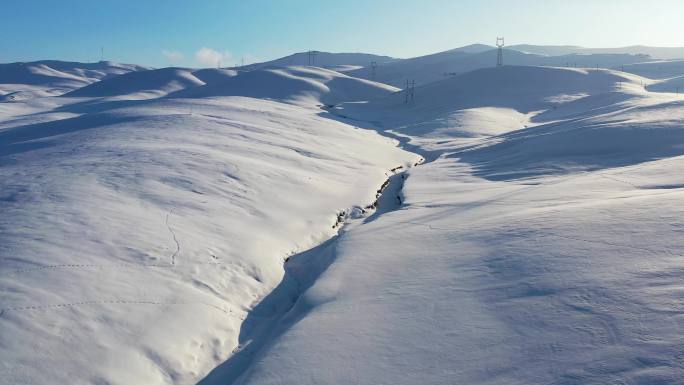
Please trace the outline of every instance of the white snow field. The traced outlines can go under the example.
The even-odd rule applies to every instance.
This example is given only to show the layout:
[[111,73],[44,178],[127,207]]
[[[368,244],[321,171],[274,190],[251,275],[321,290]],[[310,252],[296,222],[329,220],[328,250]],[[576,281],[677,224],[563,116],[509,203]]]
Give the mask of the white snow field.
[[[482,44],[473,44],[467,46],[413,58],[400,59],[383,56],[355,53],[332,53],[316,51],[315,65],[342,72],[355,77],[381,82],[403,88],[407,80],[414,81],[419,85],[442,80],[474,70],[490,67],[497,59],[497,51],[495,47]],[[662,49],[651,47],[626,47],[622,49],[595,50],[587,49],[585,53],[581,47],[554,47],[521,45],[507,47],[504,51],[504,63],[510,65],[553,66],[603,68],[622,68],[626,70],[632,65],[659,59],[684,57],[684,48]],[[304,52],[261,63],[257,63],[235,68],[243,70],[304,65],[310,62],[310,56]],[[558,51],[558,55],[548,55],[546,51],[553,52]],[[682,52],[682,56],[672,56],[678,52]],[[375,68],[370,64],[375,61]]]
[[[240,352],[201,384],[680,384],[684,378],[684,305],[682,301],[684,205],[684,95],[648,93],[641,85],[649,80],[616,71],[521,67],[503,67],[476,71],[450,80],[416,88],[414,102],[406,104],[399,94],[368,103],[344,104],[335,111],[357,123],[369,120],[376,129],[401,138],[405,145],[426,157],[427,164],[407,170],[399,204],[388,203],[384,215],[350,220],[339,237],[305,259],[328,267],[305,293],[275,289],[274,297],[294,296],[294,305],[271,330],[259,350]],[[288,270],[294,280],[311,281],[299,264]],[[221,380],[221,374],[241,374],[236,381]],[[252,363],[240,369],[241,360]]]
[[113,76],[146,69],[145,67],[136,65],[122,64],[106,61],[95,63],[87,63],[67,62],[51,60],[37,62],[0,64],[0,102],[21,101],[38,97],[55,96]]
[[[520,66],[480,68],[491,55],[487,46],[475,45],[412,61],[387,59],[378,69],[396,67],[396,82],[410,72],[420,79],[412,97],[393,86],[351,76],[361,69],[344,72],[309,66],[261,66],[233,69],[142,68],[63,87],[58,92],[0,102],[0,384],[192,385],[265,384],[681,384],[684,378],[684,305],[682,294],[684,236],[684,96],[671,91],[684,75],[677,60],[625,65],[625,70]],[[445,77],[437,69],[456,56],[476,58],[458,62],[480,65]],[[335,68],[357,67],[363,61],[381,56],[325,56]],[[51,88],[40,81],[19,83]]]
[[315,56],[311,57],[309,52],[300,52],[270,61],[255,63],[237,67],[242,70],[248,70],[259,69],[269,67],[286,67],[313,64],[319,67],[344,71],[370,65],[371,62],[381,63],[385,63],[397,60],[391,57],[364,53],[335,53],[319,51],[315,51]]
[[615,48],[589,48],[577,46],[551,46],[521,44],[509,46],[510,49],[542,55],[555,56],[559,56],[573,54],[581,54],[585,55],[600,54],[623,54],[648,55],[655,59],[679,59],[684,58],[684,47],[663,47],[643,46],[639,45]]
[[[123,96],[127,99],[150,99],[167,95],[170,93],[191,87],[200,86],[206,83],[195,76],[192,70],[179,68],[163,68],[158,69],[128,73],[114,78],[106,79],[72,91],[65,95],[71,97],[104,97]],[[235,71],[230,71],[225,74],[230,77],[235,75]]]
[[[337,221],[376,201],[376,192],[396,166],[415,163],[419,157],[397,148],[395,140],[327,118],[310,86],[334,99],[394,92],[391,87],[358,80],[358,95],[346,76],[321,69],[292,68],[297,77],[281,72],[250,73],[257,87],[261,76],[283,77],[277,89],[263,89],[259,95],[266,98],[271,91],[280,101],[234,96],[207,96],[200,89],[192,99],[140,97],[154,85],[165,95],[169,84],[197,87],[219,83],[236,74],[207,69],[198,74],[178,69],[147,71],[114,78],[82,89],[81,97],[60,97],[5,104],[2,109],[30,109],[27,115],[4,115],[0,124],[0,317],[0,384],[194,384],[230,355],[237,344],[241,325],[251,307],[282,281],[284,260],[333,236],[338,230]],[[296,105],[287,101],[288,94],[296,98]]]
[[335,71],[315,67],[293,66],[284,68],[266,68],[245,72],[238,76],[225,78],[225,80],[207,84],[201,87],[189,88],[169,95],[178,98],[189,98],[213,96],[242,96],[283,101],[297,104],[322,106],[321,104],[331,106],[344,101],[355,100],[365,101],[398,92],[400,89],[384,84],[362,79],[351,77]]
[[[374,71],[368,64],[363,68],[347,71],[348,75],[374,80],[400,87],[405,87],[406,80],[413,81],[420,85],[443,80],[478,69],[489,68],[497,59],[497,49],[482,50],[465,47],[462,49],[451,50],[413,58],[378,64]],[[504,63],[508,65],[546,66],[591,67],[611,68],[644,61],[651,58],[641,55],[617,54],[571,54],[560,56],[549,56],[533,54],[510,49],[504,49]]]

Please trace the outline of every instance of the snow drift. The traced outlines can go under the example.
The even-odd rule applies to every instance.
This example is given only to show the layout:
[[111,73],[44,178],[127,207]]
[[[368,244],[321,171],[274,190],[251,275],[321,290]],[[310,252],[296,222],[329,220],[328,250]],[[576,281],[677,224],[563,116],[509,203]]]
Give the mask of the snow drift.
[[[0,378],[6,383],[181,384],[460,384],[609,383],[632,384],[679,383],[684,375],[681,296],[684,202],[684,96],[648,90],[673,86],[682,75],[671,65],[658,80],[616,70],[505,66],[477,70],[417,86],[412,99],[392,87],[317,67],[264,68],[252,71],[170,69],[123,75],[83,89],[91,96],[48,98],[0,104],[0,292]],[[414,63],[409,68],[429,81],[435,68]],[[492,55],[478,46],[453,55]],[[369,213],[380,190],[379,210]],[[138,101],[149,89],[156,98]],[[397,141],[414,154],[396,148]]]
[[106,61],[95,63],[82,63],[45,60],[25,63],[21,62],[15,63],[0,64],[0,91],[5,94],[16,92],[22,92],[13,98],[5,98],[5,101],[27,100],[31,98],[58,95],[113,76],[146,69],[142,66],[116,63]]
[[[608,70],[544,67],[505,66],[481,69],[440,81],[415,87],[414,99],[406,103],[406,93],[399,93],[365,103],[344,103],[333,111],[343,116],[375,122],[378,126],[391,129],[394,134],[410,136],[413,144],[420,142],[423,149],[452,148],[457,142],[462,144],[494,133],[499,134],[537,124],[543,119],[550,121],[560,117],[551,115],[558,107],[574,101],[575,111],[569,106],[557,112],[565,116],[577,114],[596,107],[588,96],[595,95],[599,98],[624,100],[627,96],[619,91],[644,92],[641,83],[651,81],[631,74]],[[543,115],[533,118],[539,111],[548,111]]]
[[[374,220],[353,222],[327,250],[335,261],[303,295],[273,329],[272,335],[234,384],[317,384],[326,383],[419,384],[513,384],[562,383],[678,384],[684,375],[681,321],[682,240],[684,183],[680,170],[684,161],[684,96],[646,92],[637,76],[609,71],[506,67],[467,74],[461,78],[416,88],[416,101],[406,104],[398,95],[368,103],[343,104],[336,112],[400,138],[408,148],[429,156],[429,164],[408,170],[399,208]],[[205,385],[221,383],[208,378]]]
[[316,67],[289,67],[285,68],[272,68],[241,72],[237,76],[228,78],[224,81],[173,93],[171,97],[182,98],[213,97],[218,96],[240,96],[302,103],[306,104],[321,103],[328,105],[333,105],[345,101],[367,100],[381,97],[399,91],[396,88],[383,84],[355,78],[334,71]]
[[72,91],[64,95],[70,97],[102,97],[121,96],[126,95],[132,98],[156,96],[162,96],[186,88],[204,85],[205,83],[193,75],[191,70],[179,68],[164,68],[152,70],[142,71],[128,73],[111,79],[106,79]]
[[670,61],[650,61],[641,63],[637,63],[629,65],[620,66],[621,70],[652,79],[660,80],[684,75],[684,60],[672,60]]
[[[0,122],[0,288],[0,383],[194,384],[233,352],[247,312],[281,281],[284,260],[335,235],[340,215],[372,203],[389,170],[418,158],[396,147],[396,142],[369,131],[324,118],[321,109],[247,97],[169,98],[134,100],[139,91],[181,80],[194,87],[201,77],[210,84],[187,89],[203,89],[235,73],[204,70],[196,77],[187,70],[167,69],[114,78],[84,90],[80,97],[51,98],[2,105],[15,116]],[[240,80],[238,84],[258,94],[269,95],[274,85],[310,85],[323,95],[362,97],[392,89],[318,69],[297,69],[281,83]],[[120,101],[91,104],[105,95],[123,95]]]
[[306,52],[301,52],[290,55],[274,60],[246,65],[237,68],[244,70],[251,70],[272,67],[280,67],[301,66],[314,64],[314,65],[335,70],[346,67],[355,68],[369,66],[371,62],[381,63],[385,63],[397,60],[392,57],[362,53],[335,53],[316,51],[314,63],[310,62],[309,54]]
[[[497,61],[497,49],[482,51],[476,49],[474,53],[468,50],[452,50],[424,56],[391,62],[379,65],[375,71],[368,67],[347,72],[349,75],[374,80],[403,88],[407,80],[414,81],[419,85],[447,79],[461,74],[480,69],[494,67]],[[590,68],[612,68],[627,64],[646,61],[647,57],[634,55],[614,54],[547,56],[526,53],[508,49],[504,49],[504,61],[506,65],[519,66],[544,66]]]

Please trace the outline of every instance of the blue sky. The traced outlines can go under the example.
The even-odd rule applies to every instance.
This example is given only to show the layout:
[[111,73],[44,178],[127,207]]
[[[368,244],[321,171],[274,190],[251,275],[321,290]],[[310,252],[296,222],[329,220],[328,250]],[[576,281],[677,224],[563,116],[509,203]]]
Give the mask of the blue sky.
[[479,1],[419,0],[172,0],[5,0],[0,3],[0,21],[4,34],[0,41],[0,62],[52,59],[91,61],[100,60],[100,47],[104,47],[104,59],[158,66],[178,65],[205,66],[218,60],[224,65],[233,65],[245,57],[247,62],[270,59],[309,49],[337,52],[365,52],[407,57],[435,52],[477,42],[492,44],[498,34],[506,37],[508,44],[565,44],[602,47],[638,44],[666,46],[684,46],[684,0],[483,0]]

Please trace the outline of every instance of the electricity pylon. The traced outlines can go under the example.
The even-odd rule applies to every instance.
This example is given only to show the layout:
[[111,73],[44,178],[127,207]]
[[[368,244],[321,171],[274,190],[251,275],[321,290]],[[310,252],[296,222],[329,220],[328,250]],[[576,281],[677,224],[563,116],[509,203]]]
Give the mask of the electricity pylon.
[[504,37],[497,37],[496,46],[498,47],[497,62],[497,66],[502,66],[503,64],[503,48],[505,44],[504,43]]

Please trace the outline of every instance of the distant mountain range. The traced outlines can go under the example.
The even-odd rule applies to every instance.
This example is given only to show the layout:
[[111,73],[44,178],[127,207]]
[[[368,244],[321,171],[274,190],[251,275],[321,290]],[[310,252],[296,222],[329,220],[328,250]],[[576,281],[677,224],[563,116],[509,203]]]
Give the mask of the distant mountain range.
[[[428,83],[466,72],[495,65],[497,52],[496,47],[484,44],[473,44],[441,52],[412,58],[402,59],[362,53],[340,53],[316,52],[315,60],[310,61],[308,53],[302,52],[274,60],[242,67],[238,69],[250,70],[272,66],[279,67],[293,65],[303,65],[312,64],[344,72],[352,76],[373,80],[399,87],[404,87],[407,80],[422,84]],[[573,46],[512,45],[504,49],[504,62],[508,65],[528,65],[613,68],[622,68],[626,65],[660,59],[665,60],[684,57],[684,48],[668,48],[637,46],[618,48],[588,48]]]
[[[158,70],[151,76],[132,73],[151,69],[142,66],[109,62],[85,63],[46,60],[26,63],[21,62],[0,64],[0,102],[25,100],[39,97],[60,95],[69,92],[71,96],[94,93],[114,94],[136,92],[143,94],[148,90],[166,90],[162,93],[174,92],[185,88],[185,84],[206,83],[207,79],[194,77],[203,73],[194,70],[169,68]],[[401,88],[405,87],[407,81],[414,81],[418,85],[430,83],[471,71],[496,65],[497,55],[496,47],[484,44],[473,44],[445,51],[417,57],[403,59],[365,53],[334,53],[318,51],[296,53],[274,60],[233,68],[239,71],[249,71],[271,67],[281,67],[309,65],[331,69],[355,77],[379,82]],[[670,62],[665,69],[661,61],[684,58],[684,47],[661,47],[633,46],[618,48],[588,48],[576,46],[551,46],[522,44],[505,47],[503,64],[508,65],[601,68],[621,69],[630,72],[663,78],[672,73],[679,74],[680,62]],[[134,89],[117,89],[108,82],[93,84],[102,80],[129,73],[131,80],[141,76],[146,82],[133,81]],[[213,71],[204,74],[223,79],[228,73]],[[635,66],[635,64],[660,61],[656,68],[652,64]]]
[[[497,49],[491,49],[473,53],[457,49],[409,59],[397,60],[380,65],[374,70],[366,67],[349,71],[348,74],[357,77],[374,80],[399,87],[404,87],[407,80],[414,81],[419,85],[441,80],[463,73],[483,68],[495,66],[497,61]],[[510,49],[504,49],[504,64],[511,65],[570,67],[583,67],[618,68],[624,65],[652,60],[649,56],[643,55],[617,54],[595,54],[589,55],[573,54],[558,56],[550,56],[526,53]]]
[[375,62],[379,64],[399,60],[388,56],[377,55],[364,53],[334,53],[318,51],[314,51],[313,56],[306,52],[300,52],[270,61],[252,64],[240,67],[240,69],[251,70],[271,66],[280,67],[298,65],[313,65],[342,71],[365,66],[369,66],[371,62]]
[[654,59],[668,60],[675,59],[684,59],[684,47],[654,47],[638,45],[616,48],[588,48],[577,46],[559,46],[529,45],[524,44],[520,45],[515,45],[508,47],[510,49],[536,54],[552,56],[556,56],[572,54],[639,54],[648,55]]

